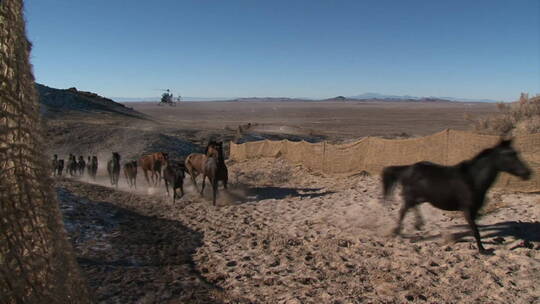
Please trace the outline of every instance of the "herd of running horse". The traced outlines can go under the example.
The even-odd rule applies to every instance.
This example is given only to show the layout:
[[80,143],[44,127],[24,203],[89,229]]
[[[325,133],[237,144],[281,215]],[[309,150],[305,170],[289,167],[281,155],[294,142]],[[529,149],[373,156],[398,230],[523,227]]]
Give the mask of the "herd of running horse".
[[[121,155],[117,152],[112,152],[112,156],[107,162],[107,172],[111,185],[117,188],[122,168],[126,182],[130,188],[136,188],[136,181],[139,166],[143,172],[148,186],[157,186],[163,178],[168,196],[170,194],[169,185],[172,189],[173,202],[184,195],[183,182],[186,173],[190,175],[193,183],[199,192],[196,179],[201,174],[203,178],[202,185],[200,192],[203,196],[207,177],[212,187],[213,195],[213,204],[216,205],[216,198],[220,180],[226,190],[228,182],[228,171],[225,162],[222,142],[210,141],[207,146],[204,153],[192,153],[187,156],[184,161],[177,161],[170,159],[167,152],[157,152],[143,156],[137,160],[127,161],[121,167]],[[96,180],[99,159],[95,156],[89,157],[87,163],[82,155],[77,162],[76,155],[70,154],[65,169],[65,173],[73,177],[84,176],[85,169],[89,178]],[[52,161],[53,176],[61,176],[64,171],[64,161],[55,154]],[[181,195],[176,194],[178,189]]]
[[[530,178],[532,172],[519,156],[518,152],[512,147],[512,140],[501,139],[499,143],[492,147],[484,150],[471,159],[463,161],[453,166],[445,166],[425,161],[403,166],[387,166],[382,171],[383,201],[387,200],[396,185],[400,184],[402,188],[403,205],[399,213],[398,225],[394,230],[394,235],[399,235],[404,216],[412,208],[416,214],[416,228],[421,229],[423,220],[417,205],[428,202],[437,208],[450,211],[462,211],[476,240],[479,253],[490,253],[483,247],[475,220],[485,201],[486,194],[500,172],[505,172],[526,180]],[[198,191],[196,179],[199,174],[203,176],[201,195],[204,193],[205,179],[208,178],[213,188],[213,202],[215,206],[219,180],[227,189],[228,173],[224,159],[222,142],[211,141],[207,146],[204,154],[194,153],[187,156],[184,162],[177,162],[170,160],[166,152],[159,152],[144,156],[137,161],[131,161],[124,164],[123,169],[126,180],[130,187],[136,187],[137,166],[141,168],[149,185],[157,185],[163,177],[168,194],[169,183],[172,187],[173,203],[177,196],[176,190],[180,189],[181,193],[180,197],[184,195],[183,182],[186,172],[190,175],[193,183]],[[71,176],[83,175],[86,167],[89,176],[95,179],[97,168],[97,157],[88,158],[86,163],[81,155],[77,163],[74,155],[70,155],[66,170]],[[107,170],[112,185],[117,187],[120,173],[120,155],[114,152],[107,164]],[[58,160],[55,154],[53,161],[54,175],[61,175],[64,164],[63,160]]]

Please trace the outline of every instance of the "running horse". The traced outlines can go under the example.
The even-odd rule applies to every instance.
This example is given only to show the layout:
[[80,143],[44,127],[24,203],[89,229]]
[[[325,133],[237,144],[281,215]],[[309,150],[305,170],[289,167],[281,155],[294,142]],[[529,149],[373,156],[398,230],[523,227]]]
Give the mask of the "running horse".
[[167,165],[168,161],[168,154],[164,152],[157,152],[152,154],[144,156],[139,159],[139,165],[143,171],[146,180],[149,186],[150,182],[148,175],[149,170],[151,174],[150,176],[153,185],[157,185],[161,179],[161,170]]
[[133,160],[128,162],[124,164],[123,169],[126,181],[128,184],[130,188],[135,187],[136,190],[137,186],[136,188],[137,167],[137,161]]
[[200,153],[192,153],[187,156],[185,160],[185,168],[190,176],[193,183],[198,193],[199,189],[196,182],[196,178],[204,171],[204,166],[206,162],[210,146],[215,142],[211,141],[207,146],[204,154]]
[[119,153],[115,152],[112,153],[112,158],[108,161],[107,165],[107,169],[111,184],[112,185],[118,188],[118,184],[120,172],[120,157]]
[[185,164],[186,169],[190,175],[197,190],[198,190],[195,179],[199,174],[203,175],[202,187],[200,191],[201,196],[203,195],[205,186],[205,180],[207,176],[213,189],[213,204],[215,207],[219,180],[222,181],[224,188],[227,189],[228,177],[228,171],[224,161],[223,150],[223,146],[222,142],[210,141],[206,148],[205,154],[195,153],[189,155],[186,159]]
[[479,232],[475,222],[478,212],[484,204],[487,191],[492,185],[500,172],[506,172],[525,180],[530,179],[531,171],[528,167],[520,158],[517,151],[513,148],[511,140],[501,140],[497,145],[482,151],[472,159],[463,161],[453,166],[444,166],[425,161],[405,166],[391,166],[384,168],[382,173],[383,193],[384,200],[388,197],[399,182],[402,186],[402,196],[404,203],[399,213],[399,218],[397,226],[394,230],[395,236],[400,234],[403,218],[409,209],[414,208],[416,215],[416,228],[420,229],[424,223],[417,206],[422,203],[427,202],[439,209],[451,211],[462,211],[467,222],[475,238],[479,252],[483,254],[489,253],[482,245]]

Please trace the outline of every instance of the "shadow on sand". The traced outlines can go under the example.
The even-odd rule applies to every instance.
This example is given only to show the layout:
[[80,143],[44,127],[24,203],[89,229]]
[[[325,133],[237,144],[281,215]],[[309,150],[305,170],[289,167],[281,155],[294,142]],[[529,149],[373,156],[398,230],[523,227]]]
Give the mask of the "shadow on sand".
[[[490,239],[498,239],[507,237],[511,237],[522,240],[526,242],[540,242],[540,222],[507,221],[499,223],[487,225],[478,225],[482,239],[482,242],[488,244],[499,244],[502,242],[500,241],[487,240]],[[464,237],[473,236],[468,225],[455,225],[450,228],[453,228],[465,230],[460,232],[452,233],[449,238],[452,241],[461,241]],[[445,237],[441,234],[437,234],[433,235],[420,236],[416,235],[412,236],[405,236],[403,237],[409,239],[414,242],[427,241]]]
[[107,303],[165,303],[172,300],[182,303],[221,303],[222,293],[221,289],[205,280],[195,268],[192,256],[197,248],[202,245],[203,234],[190,229],[180,222],[156,217],[149,217],[121,207],[109,202],[92,201],[74,194],[60,187],[58,193],[66,229],[75,249],[77,260],[98,302]]
[[269,187],[261,187],[249,188],[247,192],[248,196],[256,196],[258,200],[273,199],[283,199],[288,197],[293,198],[312,198],[321,197],[336,192],[330,191],[319,192],[323,189],[321,188],[297,188],[275,187],[267,186]]

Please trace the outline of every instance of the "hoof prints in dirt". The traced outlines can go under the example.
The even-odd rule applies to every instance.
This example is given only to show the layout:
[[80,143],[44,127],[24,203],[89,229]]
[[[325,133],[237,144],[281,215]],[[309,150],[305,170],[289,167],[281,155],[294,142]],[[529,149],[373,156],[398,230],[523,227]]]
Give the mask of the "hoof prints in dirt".
[[206,282],[193,267],[192,253],[201,245],[202,234],[189,229],[177,221],[167,220],[156,217],[148,217],[120,207],[108,202],[93,201],[77,196],[63,188],[58,188],[58,194],[66,228],[76,253],[77,259],[88,282],[98,301],[105,303],[131,303],[139,301],[143,303],[162,303],[174,299],[181,302],[200,303],[221,303],[216,298],[217,288]]

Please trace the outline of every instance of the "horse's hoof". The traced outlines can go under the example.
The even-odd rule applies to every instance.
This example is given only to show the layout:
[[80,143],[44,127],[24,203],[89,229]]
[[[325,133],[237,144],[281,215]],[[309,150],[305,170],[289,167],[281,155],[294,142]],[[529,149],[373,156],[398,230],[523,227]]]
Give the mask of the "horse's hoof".
[[482,248],[478,250],[481,255],[486,255],[491,256],[489,255],[494,255],[494,249],[486,249]]

